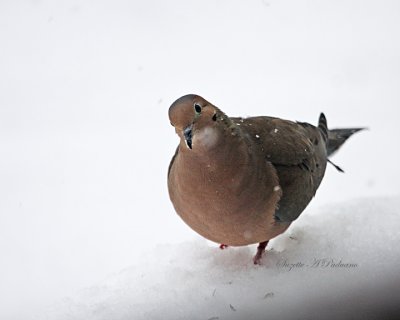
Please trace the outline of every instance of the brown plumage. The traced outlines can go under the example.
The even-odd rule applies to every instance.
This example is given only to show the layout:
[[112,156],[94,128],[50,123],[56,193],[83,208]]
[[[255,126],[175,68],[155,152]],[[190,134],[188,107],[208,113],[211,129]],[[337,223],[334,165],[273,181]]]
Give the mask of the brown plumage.
[[169,119],[180,139],[180,143],[172,160],[168,172],[168,183],[169,195],[177,213],[191,228],[207,239],[226,245],[239,246],[260,243],[254,262],[258,263],[269,240],[284,232],[306,207],[313,197],[324,175],[329,153],[336,151],[349,136],[360,129],[346,129],[328,130],[325,116],[321,114],[318,128],[310,124],[267,117],[231,118],[225,115],[221,110],[197,95],[186,95],[174,102],[169,109]]

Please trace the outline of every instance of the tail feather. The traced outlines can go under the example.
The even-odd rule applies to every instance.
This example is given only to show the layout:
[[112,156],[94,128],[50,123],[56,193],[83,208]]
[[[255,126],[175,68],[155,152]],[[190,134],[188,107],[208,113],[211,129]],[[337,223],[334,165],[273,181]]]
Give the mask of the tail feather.
[[355,133],[359,131],[365,129],[363,128],[345,128],[343,129],[333,129],[328,131],[328,132],[327,155],[330,156],[334,154],[344,143],[347,139]]
[[321,113],[319,118],[318,127],[319,128],[322,135],[325,141],[329,140],[328,139],[328,133],[327,120],[324,114],[325,113]]
[[[324,114],[325,113],[321,113],[319,118],[318,127],[323,138],[326,143],[327,153],[328,157],[334,154],[344,143],[347,139],[355,133],[366,128],[353,128],[335,129],[329,130],[327,124],[327,120]],[[327,159],[329,163],[333,165],[339,172],[344,172],[342,168],[332,162],[331,160]]]

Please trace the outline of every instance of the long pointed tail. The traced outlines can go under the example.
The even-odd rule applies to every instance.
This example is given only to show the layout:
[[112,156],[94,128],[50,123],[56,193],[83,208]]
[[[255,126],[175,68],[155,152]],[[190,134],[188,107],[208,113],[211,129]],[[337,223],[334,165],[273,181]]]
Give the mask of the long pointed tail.
[[321,112],[319,119],[318,127],[321,133],[327,144],[327,155],[330,156],[334,154],[344,143],[347,139],[355,133],[366,128],[351,128],[335,129],[329,130],[327,125],[327,121],[325,115]]
[[344,143],[347,139],[355,133],[364,129],[366,128],[344,128],[342,129],[333,129],[328,131],[328,137],[327,152],[328,156],[330,156],[334,154]]

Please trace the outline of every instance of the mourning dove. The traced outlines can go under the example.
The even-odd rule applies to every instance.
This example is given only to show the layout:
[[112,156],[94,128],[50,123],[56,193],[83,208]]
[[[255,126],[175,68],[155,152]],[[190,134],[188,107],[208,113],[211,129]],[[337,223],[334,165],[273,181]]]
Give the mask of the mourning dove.
[[307,123],[290,121],[277,118],[264,116],[244,118],[230,118],[218,108],[199,96],[191,94],[177,99],[169,109],[169,119],[180,139],[180,143],[171,161],[168,172],[168,188],[170,198],[176,211],[186,224],[202,236],[210,240],[221,244],[221,248],[228,246],[242,246],[259,243],[253,263],[258,264],[269,240],[284,232],[300,215],[314,196],[324,176],[329,156],[339,148],[350,136],[362,128],[328,130],[325,116],[321,113],[317,127]]

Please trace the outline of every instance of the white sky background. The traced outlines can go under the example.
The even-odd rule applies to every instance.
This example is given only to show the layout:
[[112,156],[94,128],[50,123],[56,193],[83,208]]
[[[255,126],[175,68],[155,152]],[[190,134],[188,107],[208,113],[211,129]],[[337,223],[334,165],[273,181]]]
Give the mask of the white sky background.
[[398,194],[400,189],[399,148],[396,141],[399,136],[398,121],[400,102],[400,2],[396,1],[160,1],[36,1],[0,1],[0,318],[19,319],[24,313],[67,295],[104,277],[109,273],[140,262],[141,254],[161,243],[176,243],[196,236],[175,214],[169,201],[166,186],[167,168],[178,141],[167,115],[168,106],[177,98],[188,93],[200,94],[232,116],[267,115],[316,123],[320,111],[325,111],[330,127],[368,126],[371,130],[359,134],[350,140],[333,160],[346,170],[345,176],[328,167],[325,179],[311,206],[315,207],[354,198]]

